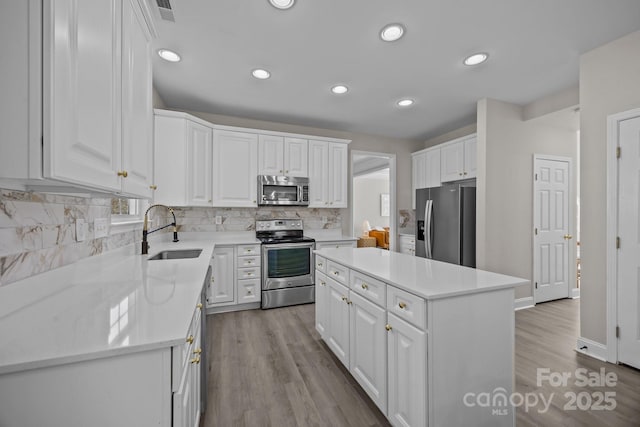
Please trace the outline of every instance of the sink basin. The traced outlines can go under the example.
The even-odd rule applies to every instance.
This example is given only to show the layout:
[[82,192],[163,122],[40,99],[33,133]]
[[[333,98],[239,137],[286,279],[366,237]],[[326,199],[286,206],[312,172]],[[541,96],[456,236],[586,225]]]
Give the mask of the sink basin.
[[202,249],[184,249],[182,250],[168,250],[162,251],[153,256],[148,259],[150,260],[166,260],[179,259],[196,258],[200,256]]

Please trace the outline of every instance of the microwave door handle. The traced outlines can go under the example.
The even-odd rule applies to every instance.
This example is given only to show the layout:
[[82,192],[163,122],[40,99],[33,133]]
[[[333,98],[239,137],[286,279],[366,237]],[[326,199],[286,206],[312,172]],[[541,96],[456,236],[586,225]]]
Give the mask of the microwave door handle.
[[298,200],[297,198],[298,203],[300,203],[302,202],[303,192],[303,187],[302,185],[298,185],[297,187],[298,191]]

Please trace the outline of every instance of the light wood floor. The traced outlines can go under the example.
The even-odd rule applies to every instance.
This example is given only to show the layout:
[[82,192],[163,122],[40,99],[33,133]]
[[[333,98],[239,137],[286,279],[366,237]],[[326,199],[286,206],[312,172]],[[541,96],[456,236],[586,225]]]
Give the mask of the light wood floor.
[[[320,339],[314,328],[314,304],[265,311],[255,310],[208,316],[209,398],[203,425],[207,427],[228,426],[389,426],[385,418]],[[521,406],[516,412],[517,426],[640,426],[640,372],[626,367],[609,364],[575,353],[574,348],[579,331],[579,300],[560,300],[516,312],[516,393],[543,393],[547,401],[553,393],[550,409],[545,413],[539,413],[543,407],[541,403],[527,412]],[[579,368],[585,368],[590,372],[597,372],[602,367],[617,374],[618,382],[615,388],[588,387],[582,388],[574,387],[572,378],[567,387],[536,386],[536,368],[548,368],[552,372],[574,372]],[[565,392],[615,391],[617,408],[613,411],[567,411],[562,408],[568,402]]]

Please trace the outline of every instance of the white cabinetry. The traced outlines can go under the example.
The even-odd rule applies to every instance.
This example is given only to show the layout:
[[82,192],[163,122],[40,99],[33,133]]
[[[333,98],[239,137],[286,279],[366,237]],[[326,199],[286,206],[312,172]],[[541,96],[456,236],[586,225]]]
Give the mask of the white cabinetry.
[[462,138],[442,145],[441,150],[441,181],[446,182],[464,179],[475,178],[477,173],[476,168],[477,144],[476,134],[471,136]]
[[309,140],[309,194],[310,202],[309,207],[342,208],[346,208],[348,204],[347,199],[347,172],[348,150],[347,144],[341,143],[317,140]]
[[228,303],[235,303],[235,273],[234,246],[215,246],[214,253],[211,262],[212,272],[211,281],[208,285],[207,292],[207,308],[215,304]]
[[412,206],[415,210],[415,190],[422,188],[437,187],[441,185],[441,169],[440,171],[441,155],[440,148],[431,148],[416,153],[412,153]]
[[326,322],[325,342],[345,367],[349,369],[349,352],[350,348],[349,341],[349,307],[347,303],[348,299],[348,288],[342,285],[329,276],[327,283],[328,288],[326,306],[327,311]]
[[213,148],[213,206],[228,207],[257,207],[258,135],[251,133],[217,129],[214,131]]
[[7,66],[9,76],[19,76],[17,80],[6,79],[1,87],[5,103],[16,109],[1,117],[0,128],[9,129],[11,138],[2,138],[2,154],[0,161],[0,178],[16,179],[26,186],[62,186],[66,184],[96,190],[142,197],[150,196],[151,162],[151,115],[150,31],[137,0],[90,0],[79,2],[68,0],[44,1],[29,1],[3,12],[2,26],[13,32],[9,37],[25,52],[16,63]]
[[308,177],[308,141],[305,139],[272,135],[260,135],[258,146],[258,160],[259,164],[258,175],[283,175],[295,177]]
[[[315,286],[315,303],[316,329],[322,338],[327,342],[326,334],[328,311],[327,307],[328,301],[328,292],[329,294],[328,280],[327,276],[322,272],[320,270],[316,269]],[[316,267],[317,269],[318,262],[323,263],[325,259],[320,259],[316,258]]]
[[400,234],[399,239],[400,253],[411,255],[415,255],[415,236],[411,235],[406,235]]
[[206,293],[207,309],[211,313],[258,307],[261,300],[261,261],[259,244],[240,244],[236,245],[216,245],[211,263],[212,269],[212,277]]
[[160,110],[155,110],[155,145],[154,152],[155,174],[154,180],[155,188],[154,202],[172,206],[212,206],[212,153],[213,145],[212,140],[213,130],[206,122],[184,113]]
[[354,240],[336,240],[332,241],[316,241],[315,246],[316,250],[327,248],[356,247],[357,242]]

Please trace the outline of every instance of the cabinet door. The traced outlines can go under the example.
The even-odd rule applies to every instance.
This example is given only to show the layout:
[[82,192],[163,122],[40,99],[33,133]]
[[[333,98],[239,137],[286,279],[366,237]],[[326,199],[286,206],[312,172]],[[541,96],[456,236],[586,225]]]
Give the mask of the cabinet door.
[[441,148],[441,182],[447,182],[462,179],[463,175],[464,159],[464,147],[462,142],[455,143],[446,145]]
[[328,175],[329,185],[329,205],[333,208],[345,208],[348,206],[347,193],[347,166],[348,152],[346,144],[334,143],[329,143],[329,171]]
[[329,143],[325,141],[313,140],[309,140],[309,207],[328,207],[328,197],[329,153]]
[[388,409],[387,416],[393,426],[425,426],[427,422],[427,391],[426,386],[427,380],[426,375],[427,357],[426,346],[426,333],[416,328],[389,312],[387,322],[389,327],[388,340]]
[[475,178],[477,175],[477,137],[475,136],[464,141],[464,178]]
[[117,174],[121,166],[121,99],[120,86],[121,64],[120,26],[122,0],[59,0],[44,2],[43,66],[44,138],[44,156],[43,169],[45,177],[117,192],[121,190],[121,181]]
[[187,163],[185,172],[187,175],[187,204],[194,206],[212,206],[212,129],[201,124],[190,121],[187,121]]
[[424,166],[425,170],[424,177],[424,188],[437,187],[441,186],[441,150],[438,148],[425,152],[425,157]]
[[127,177],[122,179],[122,192],[129,195],[141,197],[151,197],[152,193],[151,189],[153,168],[152,135],[153,117],[152,104],[151,43],[151,36],[141,11],[136,0],[123,0],[122,43],[122,148],[122,169],[127,172]]
[[[425,152],[416,154],[412,154],[412,208],[415,209],[416,196],[415,189],[426,188],[426,172],[427,166],[426,162],[427,156]],[[438,171],[439,173],[439,166]]]
[[216,130],[214,134],[213,171],[214,175],[213,186],[213,205],[224,207],[257,207],[257,176],[258,166],[257,162],[258,144],[258,138],[257,134],[222,130]]
[[325,341],[337,357],[348,370],[349,366],[349,320],[348,289],[344,286],[329,278],[327,281],[328,288],[327,309],[327,320],[326,337]]
[[315,313],[316,329],[324,341],[327,341],[326,333],[328,312],[328,280],[326,275],[316,270],[315,299]]
[[221,247],[214,248],[214,254],[211,262],[212,270],[211,282],[208,287],[207,292],[207,306],[220,303],[231,303],[235,302],[235,284],[234,251],[234,247]]
[[350,329],[349,333],[350,339],[350,371],[353,376],[383,413],[387,412],[387,333],[385,329],[386,313],[384,309],[361,297],[354,292],[350,292]]
[[308,169],[308,141],[305,139],[286,137],[284,139],[284,174],[288,176],[297,177],[308,177],[309,174]]
[[332,241],[316,242],[316,250],[322,249],[325,248],[339,248],[348,247],[355,248],[357,242],[354,240],[345,240],[343,241]]
[[400,243],[400,252],[406,254],[411,255],[415,255],[415,237],[412,236],[400,235],[399,239]]
[[258,144],[258,161],[259,165],[258,170],[258,175],[266,175],[277,176],[285,174],[285,167],[283,163],[284,155],[284,138],[279,136],[263,135],[259,135]]

